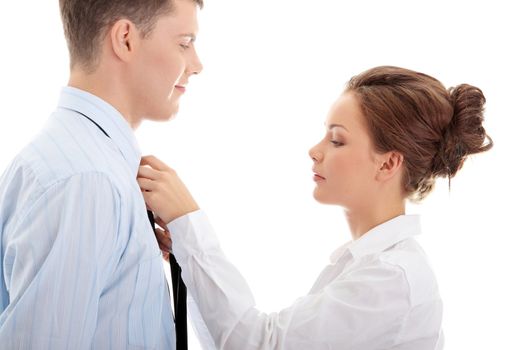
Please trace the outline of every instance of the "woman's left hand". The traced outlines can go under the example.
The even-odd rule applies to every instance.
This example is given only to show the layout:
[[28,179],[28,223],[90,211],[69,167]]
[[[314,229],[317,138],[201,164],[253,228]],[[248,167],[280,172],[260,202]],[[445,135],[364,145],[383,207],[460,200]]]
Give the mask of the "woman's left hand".
[[169,262],[169,255],[172,251],[172,241],[170,232],[166,224],[157,216],[155,216],[155,221],[159,227],[155,227],[155,235],[164,259],[165,261]]
[[197,204],[189,191],[175,171],[154,156],[146,156],[141,159],[141,165],[138,172],[137,180],[148,208],[154,212],[163,222],[168,223],[182,216],[199,209]]

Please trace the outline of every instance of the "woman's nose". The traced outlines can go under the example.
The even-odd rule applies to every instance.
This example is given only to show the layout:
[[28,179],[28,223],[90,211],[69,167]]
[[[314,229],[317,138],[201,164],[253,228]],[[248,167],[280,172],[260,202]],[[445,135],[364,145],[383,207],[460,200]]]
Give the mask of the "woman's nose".
[[317,163],[318,161],[319,163],[322,159],[322,154],[319,149],[318,146],[320,145],[316,145],[309,150],[309,155],[312,160]]

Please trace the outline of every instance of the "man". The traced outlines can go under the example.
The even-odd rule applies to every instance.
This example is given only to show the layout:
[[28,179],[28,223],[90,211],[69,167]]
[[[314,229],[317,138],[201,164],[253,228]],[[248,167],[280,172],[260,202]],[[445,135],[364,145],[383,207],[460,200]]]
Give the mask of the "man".
[[175,349],[175,328],[159,249],[146,214],[146,209],[136,178],[141,156],[133,131],[145,120],[168,120],[177,112],[179,101],[191,75],[199,73],[202,68],[193,44],[197,30],[197,7],[202,7],[202,0],[107,0],[60,0],[60,7],[70,55],[71,71],[69,86],[63,89],[57,108],[42,131],[12,162],[0,180],[0,348],[5,349]]

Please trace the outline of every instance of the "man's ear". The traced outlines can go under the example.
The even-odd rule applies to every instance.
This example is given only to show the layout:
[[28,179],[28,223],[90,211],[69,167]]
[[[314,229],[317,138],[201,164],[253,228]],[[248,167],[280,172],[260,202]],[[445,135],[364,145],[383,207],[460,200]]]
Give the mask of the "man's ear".
[[125,62],[130,62],[132,54],[135,50],[137,45],[140,38],[140,34],[138,30],[134,24],[130,21],[126,19],[120,19],[113,24],[111,28],[109,33],[112,52],[121,60]]
[[376,177],[377,180],[382,181],[389,180],[397,174],[402,172],[402,167],[404,160],[404,158],[402,154],[396,151],[391,151],[380,155],[379,158],[378,167]]

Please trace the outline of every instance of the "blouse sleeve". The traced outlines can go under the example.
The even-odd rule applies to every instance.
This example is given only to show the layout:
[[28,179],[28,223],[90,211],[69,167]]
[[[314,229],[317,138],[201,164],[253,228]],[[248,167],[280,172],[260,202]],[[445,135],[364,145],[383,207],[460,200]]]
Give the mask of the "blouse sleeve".
[[253,296],[246,282],[239,272],[226,258],[207,218],[203,211],[195,211],[168,224],[172,237],[174,254],[181,266],[183,280],[192,295],[213,340],[218,349],[246,350],[257,349],[373,349],[393,346],[403,324],[403,318],[409,308],[408,285],[402,268],[380,261],[366,265],[362,268],[342,274],[319,292],[301,297],[289,307],[278,312],[266,314],[256,309]]

